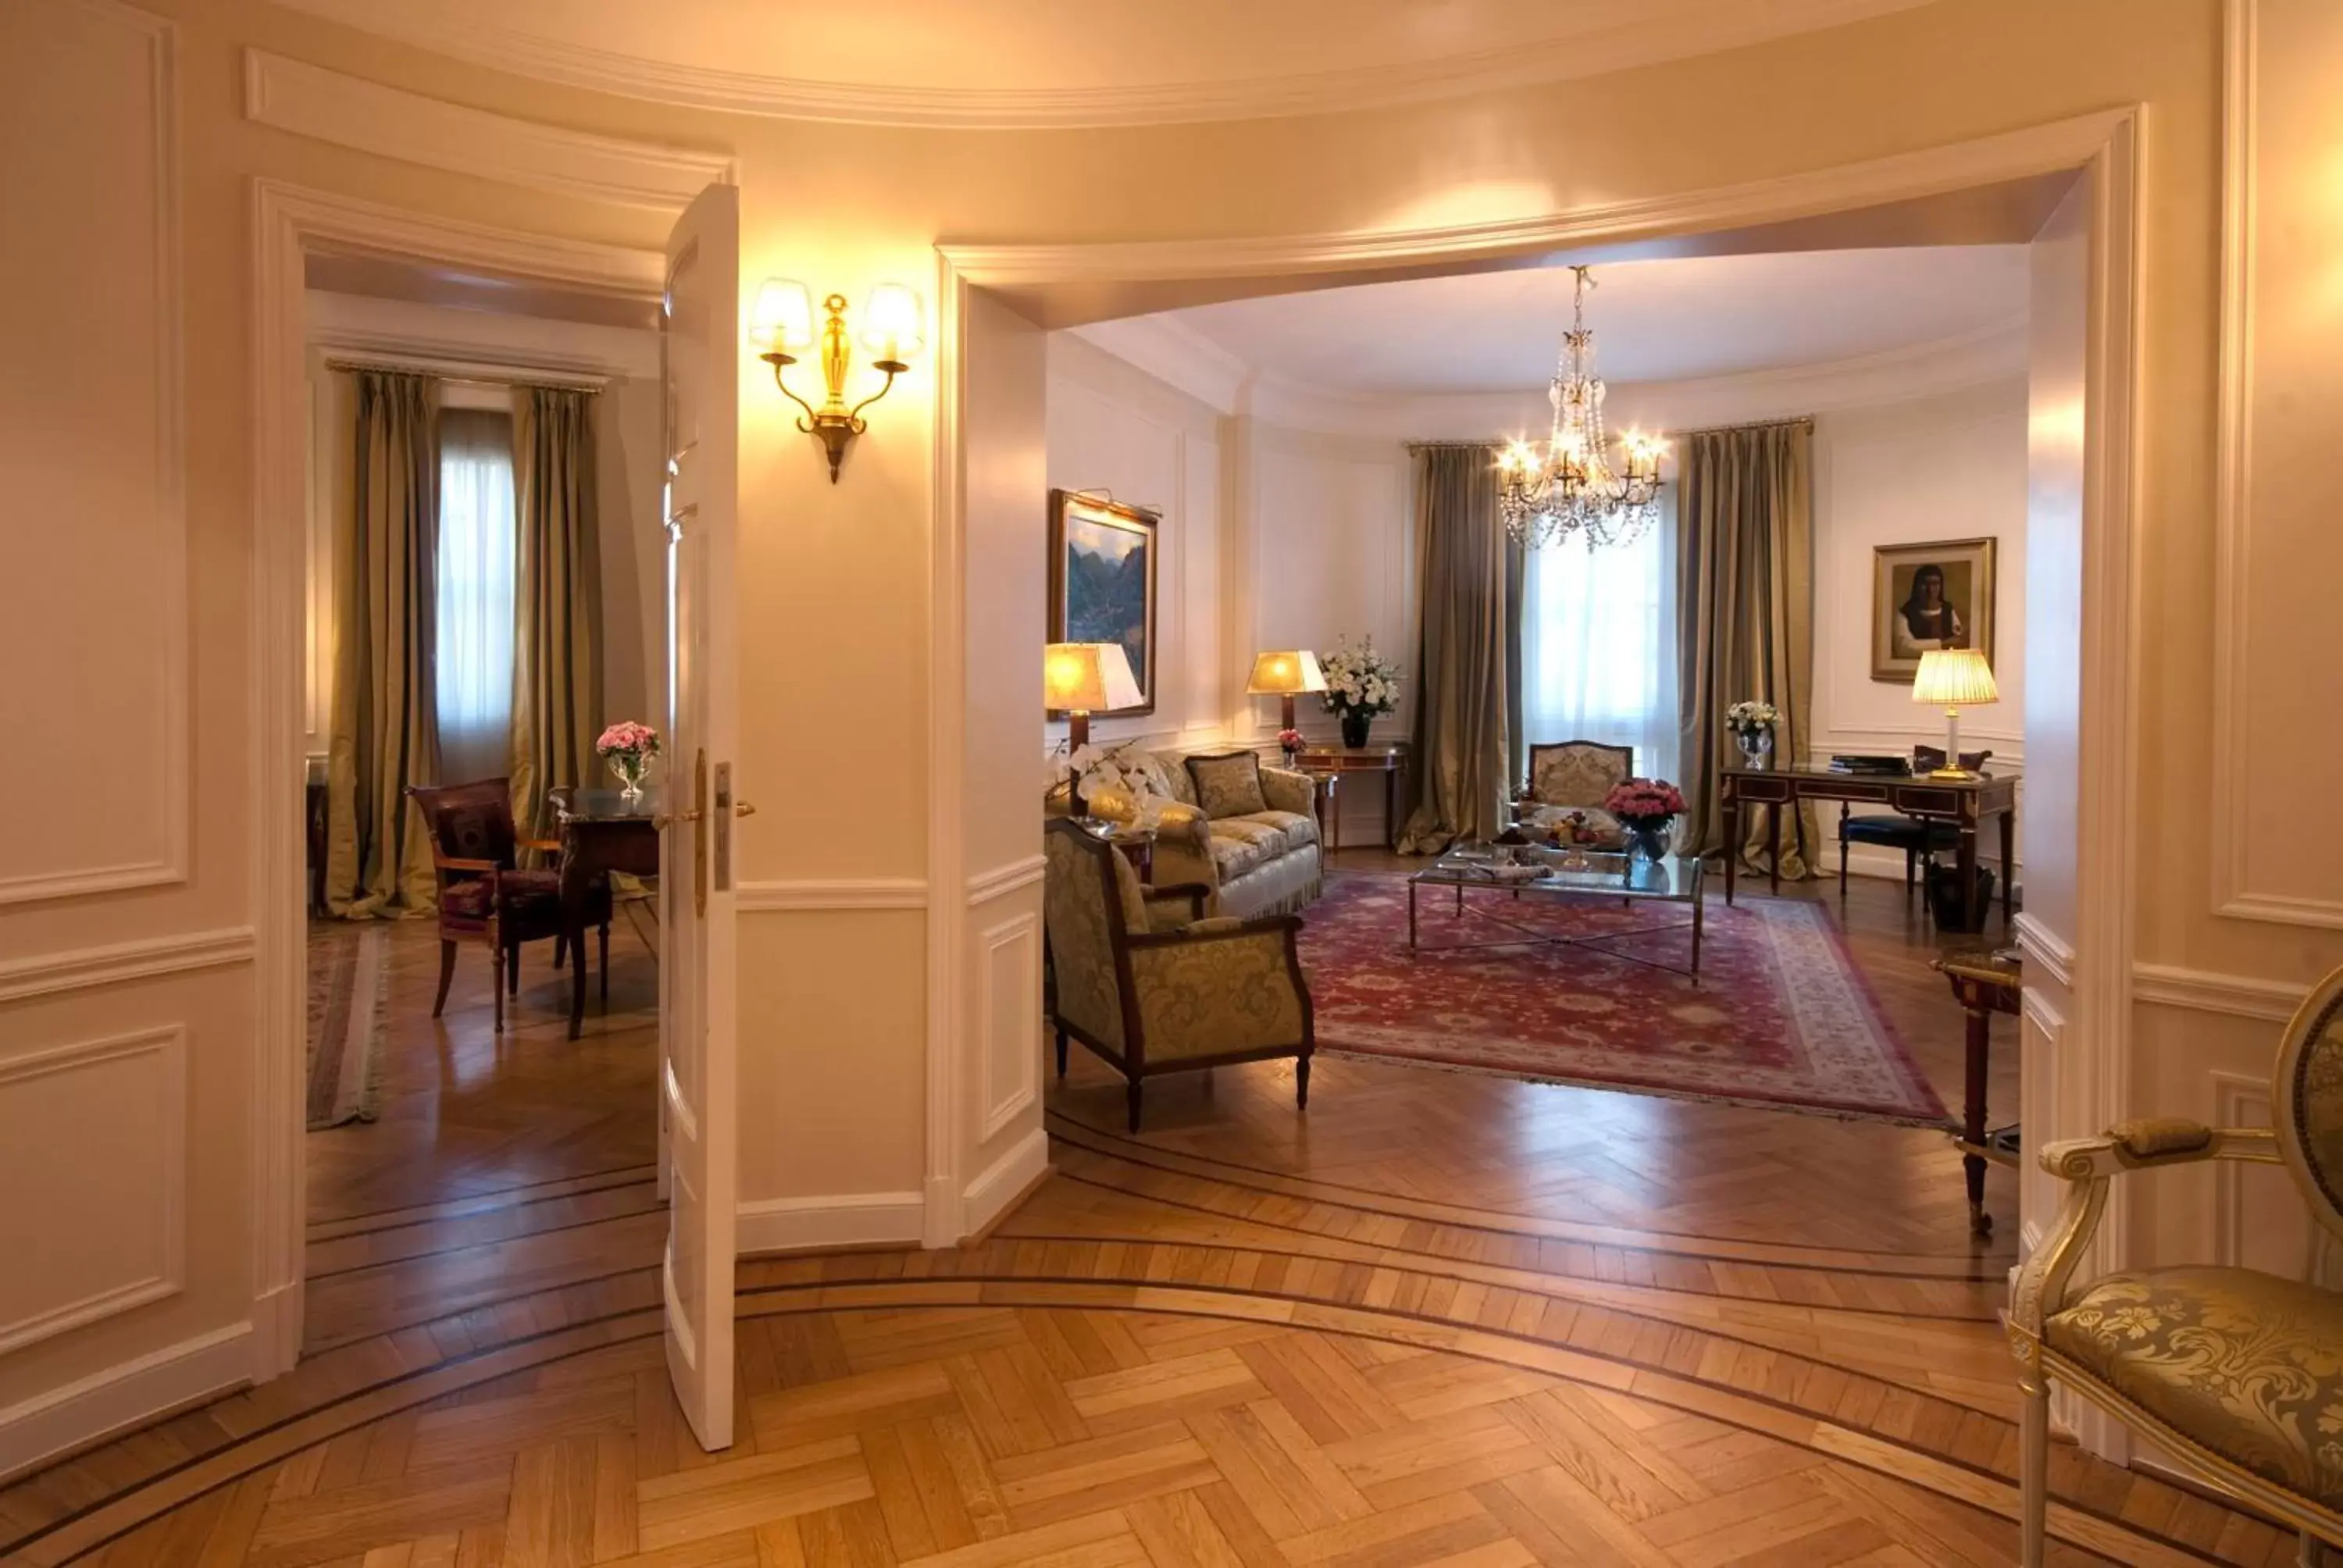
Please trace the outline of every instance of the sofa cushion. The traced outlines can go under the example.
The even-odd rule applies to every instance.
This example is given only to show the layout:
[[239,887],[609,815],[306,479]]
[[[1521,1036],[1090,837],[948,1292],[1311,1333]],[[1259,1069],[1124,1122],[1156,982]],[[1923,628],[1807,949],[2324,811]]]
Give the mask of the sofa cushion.
[[1187,758],[1185,766],[1195,789],[1195,799],[1207,817],[1216,820],[1260,812],[1268,809],[1260,778],[1260,759],[1256,752],[1244,751],[1227,754]]
[[2269,1482],[2333,1508],[2343,1502],[2343,1294],[2242,1268],[2179,1267],[2103,1277],[2043,1325],[2046,1344],[2166,1424]]
[[1149,794],[1190,806],[1196,805],[1195,790],[1184,767],[1156,753],[1142,753],[1140,765]]
[[1213,821],[1208,844],[1220,881],[1224,884],[1246,874],[1283,853],[1282,834],[1261,824],[1236,820]]
[[1270,809],[1223,820],[1214,826],[1245,824],[1275,833],[1279,852],[1293,852],[1317,841],[1314,819],[1303,814]]

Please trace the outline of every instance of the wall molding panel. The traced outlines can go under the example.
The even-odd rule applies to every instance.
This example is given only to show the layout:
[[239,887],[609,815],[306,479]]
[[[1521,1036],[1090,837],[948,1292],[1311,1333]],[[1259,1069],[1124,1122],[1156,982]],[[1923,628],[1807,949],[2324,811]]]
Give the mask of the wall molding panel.
[[971,907],[994,900],[1041,881],[1046,870],[1046,858],[1039,853],[970,876],[966,889],[966,903]]
[[[91,759],[94,770],[149,778],[151,792],[132,812],[126,799],[89,849],[96,862],[0,874],[0,905],[182,883],[187,877],[190,829],[190,672],[183,357],[184,305],[176,30],[169,20],[114,0],[54,1],[16,13],[11,25],[31,26],[35,13],[50,18],[45,35],[62,50],[69,27],[93,27],[98,35],[82,45],[104,50],[115,39],[133,53],[126,67],[139,78],[148,120],[142,170],[91,164],[82,168],[93,214],[104,204],[121,204],[122,225],[97,251],[121,257],[130,225],[145,229],[146,304],[153,313],[152,374],[147,397],[152,420],[151,538],[136,544],[116,536],[105,569],[120,572],[123,559],[136,558],[156,588],[150,608],[140,612],[137,640],[152,648],[151,668],[138,681],[155,693],[151,734],[132,742],[129,730]],[[66,563],[55,555],[14,560],[15,568],[50,574]],[[70,642],[47,656],[71,664],[78,656]],[[29,228],[41,229],[48,220],[36,213],[15,215]],[[124,859],[103,859],[126,839],[136,848]],[[17,345],[37,357],[58,345]],[[83,838],[79,823],[61,829],[72,840]],[[54,153],[70,162],[74,150],[61,146]],[[108,495],[108,509],[120,508],[122,497]],[[123,427],[114,419],[108,427],[119,440]],[[41,505],[60,505],[63,498],[45,496]],[[25,50],[23,60],[39,59],[40,50]],[[144,727],[146,714],[128,721]]]
[[1039,1093],[1039,1057],[1042,1020],[1041,989],[1041,918],[1029,910],[978,932],[976,1017],[980,1032],[976,1065],[983,1088],[985,1110],[980,1131],[979,1143],[989,1141],[1035,1105]]
[[1037,1125],[973,1179],[967,1187],[961,1205],[967,1234],[980,1235],[1051,1170],[1047,1131]]
[[[33,1305],[0,1322],[0,1355],[179,1293],[186,1286],[186,1030],[173,1025],[67,1044],[0,1061],[0,1171],[12,1190],[29,1192],[44,1174],[77,1198],[70,1216],[48,1206],[25,1205],[0,1221],[9,1256],[45,1258],[69,1276],[78,1269],[87,1288],[70,1299]],[[152,1098],[151,1121],[126,1128],[123,1138],[63,1147],[45,1128],[122,1127],[141,1089]],[[75,1091],[67,1081],[91,1073],[106,1075],[105,1087],[83,1089],[87,1115],[60,1113]]]
[[435,99],[255,49],[245,54],[244,112],[256,124],[379,156],[532,189],[679,214],[706,185],[733,183],[736,166],[730,154],[606,137]]
[[165,1412],[186,1407],[248,1382],[254,1333],[251,1323],[241,1322],[163,1348],[0,1411],[0,1478],[13,1477],[85,1444],[148,1423]]
[[0,1004],[96,987],[111,987],[142,980],[248,963],[256,956],[256,938],[252,927],[236,927],[178,934],[41,955],[0,963]]
[[2014,934],[2027,961],[2038,964],[2062,988],[2072,988],[2076,966],[2076,950],[2066,940],[2037,920],[2022,911],[2013,920]]
[[807,879],[742,881],[736,889],[736,909],[739,913],[789,912],[846,912],[866,910],[924,910],[928,902],[927,885],[923,879],[881,878],[869,879]]
[[[2316,890],[2321,869],[2309,867],[2310,885],[2287,890],[2257,885],[2252,820],[2256,778],[2300,776],[2311,759],[2257,755],[2256,708],[2272,685],[2269,665],[2258,681],[2255,629],[2272,618],[2273,607],[2258,603],[2258,583],[2273,570],[2266,558],[2288,547],[2260,518],[2256,485],[2274,476],[2308,478],[2301,428],[2276,432],[2288,439],[2283,450],[2257,427],[2257,404],[2264,369],[2258,337],[2266,250],[2260,211],[2266,174],[2258,129],[2265,105],[2263,37],[2266,16],[2284,7],[2287,0],[2226,0],[2222,242],[2214,588],[2213,789],[2210,808],[2213,907],[2221,916],[2288,925],[2343,929],[2343,900]],[[2288,197],[2302,188],[2298,161],[2319,155],[2288,146],[2278,151],[2279,201],[2289,226],[2321,226],[2332,220],[2303,216]],[[2278,320],[2306,307],[2326,285],[2297,276],[2278,301]],[[2270,61],[2291,73],[2284,93],[2301,94],[2301,74],[2323,68],[2283,50]],[[2320,389],[2296,382],[2276,389],[2280,401],[2325,401]],[[2268,237],[2281,252],[2302,243],[2290,228],[2278,228]]]

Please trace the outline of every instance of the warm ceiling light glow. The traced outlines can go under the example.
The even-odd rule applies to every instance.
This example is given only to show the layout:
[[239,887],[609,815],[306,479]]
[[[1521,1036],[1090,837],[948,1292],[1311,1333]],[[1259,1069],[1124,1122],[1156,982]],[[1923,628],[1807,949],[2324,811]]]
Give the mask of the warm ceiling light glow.
[[924,312],[920,294],[900,283],[881,283],[874,287],[864,307],[859,340],[879,367],[906,367],[924,347]]
[[812,346],[815,340],[809,290],[802,281],[769,277],[760,286],[752,309],[749,338],[760,350],[795,353]]

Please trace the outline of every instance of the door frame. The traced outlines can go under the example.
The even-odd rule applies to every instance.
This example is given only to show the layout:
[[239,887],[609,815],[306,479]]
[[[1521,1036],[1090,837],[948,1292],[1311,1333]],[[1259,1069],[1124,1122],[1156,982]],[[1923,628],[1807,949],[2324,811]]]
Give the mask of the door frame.
[[[965,1053],[988,1032],[972,993],[960,818],[966,780],[960,711],[970,628],[960,609],[967,564],[970,301],[981,289],[1047,327],[1173,307],[1182,286],[1251,282],[1211,298],[1525,264],[1554,252],[1673,239],[1851,215],[2062,174],[2088,176],[2092,256],[2085,387],[2084,571],[2077,862],[2083,868],[2073,933],[2054,932],[2020,916],[2016,933],[2037,974],[2072,1001],[2073,1016],[2060,1049],[2079,1058],[2065,1080],[2079,1091],[2057,1131],[2094,1131],[2128,1113],[2135,930],[2132,906],[2136,806],[2132,765],[2138,697],[2131,651],[2137,640],[2137,429],[2145,241],[2140,178],[2145,106],[2133,105],[1897,156],[1727,186],[1573,207],[1534,216],[1463,225],[1239,238],[1094,243],[937,246],[937,367],[930,633],[930,735],[927,1176],[929,1245],[961,1236],[968,1157],[980,1133],[960,1093]],[[2112,1195],[2097,1264],[2135,1253],[2133,1206]],[[2080,1423],[2095,1449],[2117,1441],[2108,1423]]]
[[253,1087],[253,1382],[264,1382],[294,1367],[302,1344],[306,1193],[304,1113],[306,930],[303,805],[309,412],[307,358],[306,259],[311,252],[367,254],[655,301],[664,280],[663,253],[512,231],[367,202],[263,176],[252,181],[253,564],[251,642],[254,743],[247,792],[255,818],[250,870],[254,884],[256,1067]]

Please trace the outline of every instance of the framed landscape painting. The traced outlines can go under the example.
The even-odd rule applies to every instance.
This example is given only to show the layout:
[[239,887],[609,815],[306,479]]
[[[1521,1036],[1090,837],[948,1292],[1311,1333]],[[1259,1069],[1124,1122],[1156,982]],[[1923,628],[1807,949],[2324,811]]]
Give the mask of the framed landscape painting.
[[1113,710],[1122,715],[1151,714],[1156,699],[1157,559],[1159,514],[1081,492],[1053,490],[1050,494],[1048,638],[1051,642],[1121,643],[1144,700],[1139,705]]
[[1996,540],[1988,538],[1875,547],[1872,622],[1872,678],[1876,681],[1911,683],[1915,678],[1922,653],[1938,648],[1975,648],[1992,663],[1994,652]]

